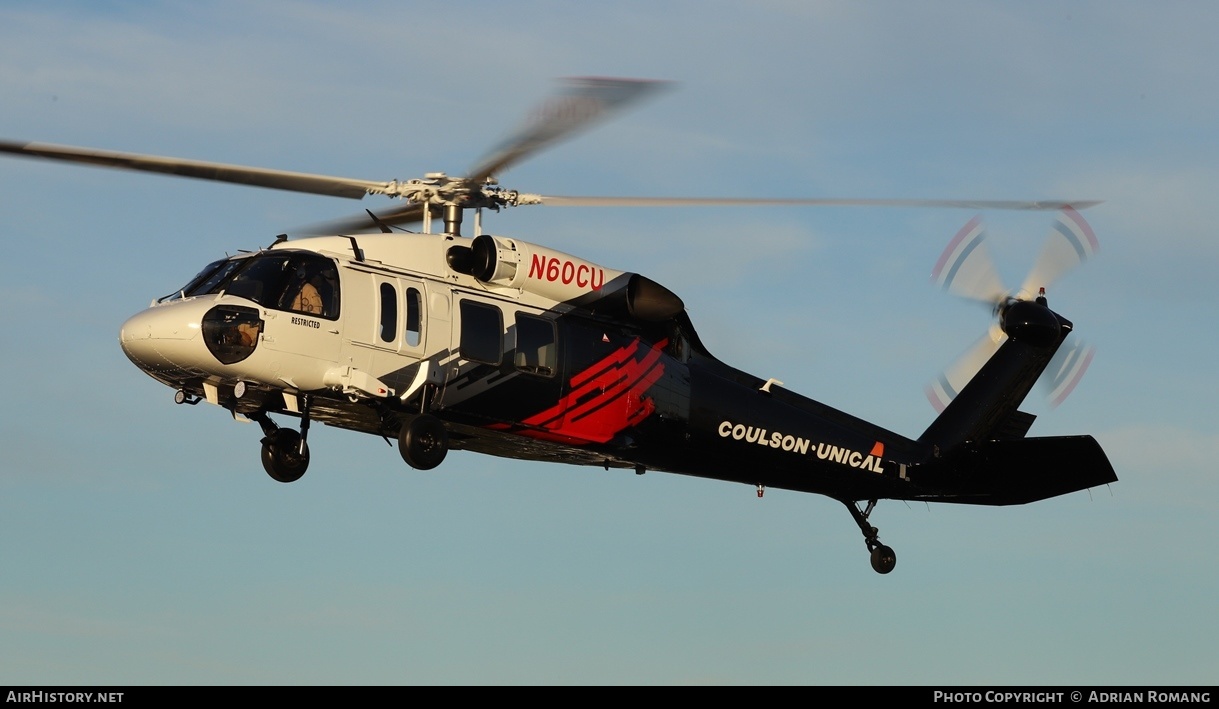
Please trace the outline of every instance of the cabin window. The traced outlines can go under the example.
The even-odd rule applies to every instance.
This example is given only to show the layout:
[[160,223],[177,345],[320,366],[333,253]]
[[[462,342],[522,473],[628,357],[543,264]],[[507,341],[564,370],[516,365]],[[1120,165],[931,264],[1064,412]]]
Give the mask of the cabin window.
[[421,293],[418,288],[408,287],[406,293],[406,320],[405,345],[415,347],[421,344],[421,325],[422,303]]
[[380,294],[380,305],[379,336],[380,340],[386,343],[393,343],[396,337],[398,316],[397,293],[393,285],[382,281],[379,288]]
[[555,324],[550,320],[517,312],[516,317],[516,336],[517,340],[514,360],[517,370],[549,377],[554,375],[557,365],[557,354]]
[[460,304],[460,341],[459,348],[461,357],[468,360],[498,365],[502,359],[503,328],[501,311],[494,306],[463,299]]

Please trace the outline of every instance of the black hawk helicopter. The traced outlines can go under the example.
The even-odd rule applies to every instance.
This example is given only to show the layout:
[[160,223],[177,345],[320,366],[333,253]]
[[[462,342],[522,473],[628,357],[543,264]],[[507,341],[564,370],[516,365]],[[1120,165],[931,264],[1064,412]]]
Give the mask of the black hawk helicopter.
[[[2,153],[357,199],[373,193],[402,199],[401,208],[332,223],[304,238],[277,237],[270,247],[214,261],[187,284],[122,324],[119,343],[131,362],[174,391],[177,404],[206,401],[261,425],[263,468],[277,482],[297,481],[309,467],[308,431],[314,422],[397,440],[404,461],[418,470],[435,468],[452,448],[511,458],[675,473],[747,484],[822,494],[844,503],[863,535],[875,571],[889,573],[897,558],[868,520],[879,499],[987,505],[1022,504],[1117,481],[1106,455],[1092,436],[1027,438],[1034,417],[1017,409],[1058,353],[1053,377],[1069,391],[1091,355],[1063,346],[1074,325],[1048,307],[1043,286],[1095,250],[1095,238],[1077,211],[1096,202],[585,197],[526,194],[499,187],[496,177],[516,163],[664,87],[668,82],[602,78],[571,79],[525,125],[461,178],[432,172],[417,180],[380,182],[29,142],[0,141]],[[1062,227],[1043,268],[1016,292],[998,286],[981,247],[981,227],[973,221],[950,244],[933,275],[944,287],[989,303],[998,322],[961,366],[927,389],[941,412],[917,439],[900,435],[718,361],[699,338],[679,296],[643,275],[613,269],[536,244],[481,232],[481,211],[537,204],[556,206],[827,205],[1063,210]],[[465,212],[473,212],[474,238],[461,235]],[[272,416],[299,423],[282,428]]]

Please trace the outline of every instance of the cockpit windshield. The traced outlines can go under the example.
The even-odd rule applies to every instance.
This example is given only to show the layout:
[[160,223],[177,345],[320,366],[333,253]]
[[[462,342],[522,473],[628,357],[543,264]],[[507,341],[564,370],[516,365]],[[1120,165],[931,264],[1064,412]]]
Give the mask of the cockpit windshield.
[[166,302],[184,297],[223,293],[247,299],[268,308],[300,313],[328,319],[337,319],[339,312],[339,282],[337,268],[332,260],[312,252],[274,251],[217,261],[208,265],[185,287],[173,295],[162,298],[160,302]]
[[235,264],[235,261],[227,259],[222,259],[213,262],[204,267],[187,285],[171,294],[158,299],[157,302],[162,303],[168,302],[186,297],[186,295],[198,292],[208,292],[205,290],[200,291],[201,284],[210,279],[211,276],[221,270],[227,264]]

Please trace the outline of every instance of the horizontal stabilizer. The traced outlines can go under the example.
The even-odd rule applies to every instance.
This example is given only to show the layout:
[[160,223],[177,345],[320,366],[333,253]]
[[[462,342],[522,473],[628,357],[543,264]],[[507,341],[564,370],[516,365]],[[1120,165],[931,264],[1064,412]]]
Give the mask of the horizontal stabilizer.
[[1117,478],[1113,467],[1097,441],[1090,436],[1072,436],[969,442],[954,449],[941,458],[910,472],[910,480],[929,493],[918,497],[923,500],[986,505],[1013,505],[1029,503],[1114,482]]

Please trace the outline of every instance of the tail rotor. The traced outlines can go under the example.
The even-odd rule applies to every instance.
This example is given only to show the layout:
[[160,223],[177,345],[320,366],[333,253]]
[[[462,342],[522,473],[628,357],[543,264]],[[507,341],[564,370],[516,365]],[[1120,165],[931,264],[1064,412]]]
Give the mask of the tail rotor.
[[1007,293],[986,243],[986,229],[980,215],[970,220],[952,239],[936,263],[931,278],[939,287],[960,297],[992,305],[1001,302]]
[[[1019,288],[1013,291],[1005,288],[986,243],[986,228],[980,217],[974,217],[955,235],[937,261],[931,275],[931,282],[954,295],[986,305],[998,321],[947,369],[926,385],[926,395],[936,411],[942,411],[998,349],[1008,335],[1001,326],[1005,313],[1013,304],[1030,301],[1046,305],[1045,291],[1067,273],[1091,258],[1099,249],[1095,233],[1077,210],[1067,207],[1061,211],[1050,232],[1034,265]],[[1092,360],[1096,349],[1072,337],[1056,354],[1040,383],[1044,387],[1050,407],[1057,407],[1075,389]]]
[[1068,397],[1082,378],[1092,360],[1096,349],[1087,343],[1077,341],[1073,343],[1066,343],[1056,354],[1047,371],[1048,376],[1042,379],[1041,383],[1046,390],[1046,395],[1051,407],[1056,407]]
[[985,334],[972,345],[948,368],[925,386],[925,393],[928,399],[937,412],[942,412],[957,394],[982,366],[997,350],[1005,338],[1004,332],[997,323],[993,323]]

